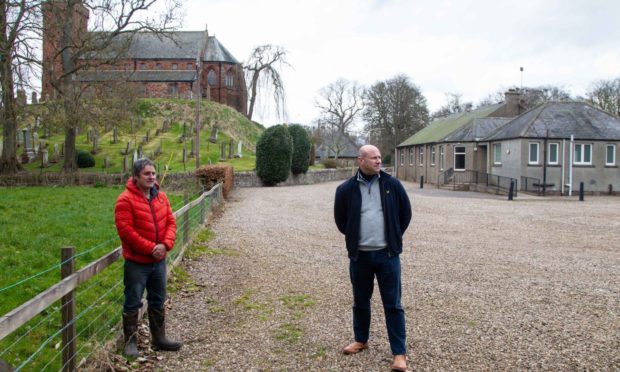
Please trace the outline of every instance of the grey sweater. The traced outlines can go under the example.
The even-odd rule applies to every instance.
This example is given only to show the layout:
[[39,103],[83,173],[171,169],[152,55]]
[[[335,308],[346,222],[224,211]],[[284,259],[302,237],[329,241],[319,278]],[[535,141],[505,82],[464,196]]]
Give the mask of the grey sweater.
[[361,217],[360,224],[359,251],[374,251],[383,249],[387,246],[385,238],[384,217],[382,207],[378,175],[369,182],[361,175],[358,172],[358,179],[361,195]]

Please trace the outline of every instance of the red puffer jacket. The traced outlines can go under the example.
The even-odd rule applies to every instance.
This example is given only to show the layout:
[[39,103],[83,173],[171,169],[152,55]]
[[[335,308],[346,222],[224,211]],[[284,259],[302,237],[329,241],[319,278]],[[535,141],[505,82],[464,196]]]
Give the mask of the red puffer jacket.
[[151,193],[154,194],[149,201],[138,188],[131,177],[126,184],[126,190],[118,197],[115,208],[115,221],[118,233],[122,243],[122,252],[125,259],[135,262],[144,264],[158,262],[151,254],[154,247],[160,243],[164,244],[169,252],[174,246],[176,235],[176,222],[169,202],[165,193],[159,191],[159,186],[157,182]]

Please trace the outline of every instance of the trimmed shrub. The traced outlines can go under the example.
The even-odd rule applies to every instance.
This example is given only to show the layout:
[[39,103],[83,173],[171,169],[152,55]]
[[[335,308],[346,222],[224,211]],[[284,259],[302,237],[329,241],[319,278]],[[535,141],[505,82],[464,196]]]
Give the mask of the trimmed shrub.
[[229,164],[221,164],[216,165],[210,165],[204,166],[196,170],[195,174],[200,180],[205,190],[210,190],[216,183],[223,182],[223,196],[227,199],[233,187],[233,167]]
[[306,173],[309,167],[311,144],[307,131],[299,124],[295,124],[288,127],[288,131],[292,138],[293,144],[293,149],[291,165],[291,172],[296,175],[302,173]]
[[291,137],[285,125],[276,125],[266,129],[258,140],[256,147],[256,168],[257,176],[267,185],[274,185],[280,182],[286,181],[290,172],[293,146]]
[[390,165],[391,163],[391,158],[392,158],[391,154],[386,154],[382,159],[382,164],[386,165]]
[[93,156],[87,151],[82,150],[78,150],[76,155],[78,168],[85,168],[94,167],[95,165],[95,160]]
[[325,158],[322,162],[323,166],[327,169],[333,169],[338,168],[338,161],[334,159],[330,158],[326,159]]

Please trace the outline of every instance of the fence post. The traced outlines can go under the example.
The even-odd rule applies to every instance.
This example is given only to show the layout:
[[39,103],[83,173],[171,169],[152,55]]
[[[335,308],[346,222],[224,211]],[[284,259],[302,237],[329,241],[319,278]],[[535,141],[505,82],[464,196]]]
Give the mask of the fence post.
[[510,186],[508,196],[508,200],[513,200],[514,186],[514,182],[512,179],[510,182]]
[[421,190],[424,186],[424,176],[421,176],[420,179],[420,188]]
[[203,225],[205,221],[206,215],[206,209],[205,205],[207,198],[205,197],[204,196],[200,204],[201,212],[201,217],[200,221],[201,225]]
[[580,182],[579,195],[579,201],[584,201],[584,182]]
[[[63,372],[71,372],[76,370],[75,352],[76,352],[76,326],[74,322],[75,310],[75,290],[73,290],[61,298],[62,328],[62,340],[63,350],[62,352]],[[61,250],[61,278],[63,279],[69,276],[75,272],[75,247],[63,247]]]
[[[188,209],[184,211],[183,220],[183,244],[185,245],[188,243],[189,239],[189,209]],[[184,205],[190,204],[189,203],[189,194],[185,192],[184,197]]]

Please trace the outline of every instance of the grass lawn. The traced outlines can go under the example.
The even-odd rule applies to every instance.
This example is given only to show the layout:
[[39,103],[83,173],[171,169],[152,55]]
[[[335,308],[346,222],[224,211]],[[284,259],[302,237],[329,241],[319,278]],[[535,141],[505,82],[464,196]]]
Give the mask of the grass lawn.
[[[60,261],[60,247],[75,246],[77,254],[76,265],[79,269],[121,245],[115,230],[113,212],[115,200],[125,187],[119,186],[107,187],[48,187],[0,188],[0,267],[0,313],[4,314],[28,300],[57,282],[60,277],[60,269],[55,267]],[[90,340],[77,346],[90,347],[103,335],[108,335],[120,318],[120,305],[122,301],[122,260],[120,260],[80,287],[77,294],[77,313],[86,312],[77,324],[80,340]],[[58,330],[60,303],[47,309],[40,315],[0,342],[0,357],[14,366],[18,365],[48,338]],[[46,365],[57,367],[59,337],[52,337],[26,369],[43,370]],[[168,193],[173,209],[179,209],[183,204],[182,196]]]

